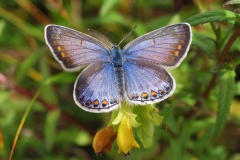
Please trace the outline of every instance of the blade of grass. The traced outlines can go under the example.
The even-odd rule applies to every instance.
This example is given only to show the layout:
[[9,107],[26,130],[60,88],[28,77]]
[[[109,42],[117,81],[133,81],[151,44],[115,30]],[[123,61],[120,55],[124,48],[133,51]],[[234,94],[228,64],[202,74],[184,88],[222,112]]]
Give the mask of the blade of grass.
[[12,158],[17,142],[21,131],[27,117],[33,105],[38,97],[43,91],[44,89],[52,83],[56,81],[57,81],[62,78],[62,74],[61,74],[54,76],[45,81],[43,84],[35,94],[33,98],[29,104],[22,118],[20,123],[15,137],[14,140],[10,154],[9,159],[10,160],[12,160]]
[[102,6],[101,5],[100,14],[101,17],[106,15],[111,9],[118,1],[116,0],[105,0]]
[[15,0],[18,4],[19,5],[23,8],[36,19],[39,23],[43,25],[51,23],[51,20],[44,14],[43,13],[38,7],[28,0]]
[[36,28],[38,27],[34,27],[29,24],[20,18],[16,16],[12,13],[6,10],[1,7],[0,8],[0,17],[1,17],[7,20],[21,29],[25,32],[42,41],[44,41],[43,36],[43,30],[40,30]]

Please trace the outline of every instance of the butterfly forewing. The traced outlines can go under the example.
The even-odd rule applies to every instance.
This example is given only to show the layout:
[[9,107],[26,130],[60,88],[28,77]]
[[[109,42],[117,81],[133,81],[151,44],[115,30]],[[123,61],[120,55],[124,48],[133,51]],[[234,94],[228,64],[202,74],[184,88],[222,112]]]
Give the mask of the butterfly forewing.
[[166,67],[173,68],[177,67],[180,64],[187,54],[191,41],[191,29],[188,23],[183,23],[181,24],[173,25],[162,28],[156,30],[146,34],[134,40],[128,44],[123,48],[123,53],[126,60],[144,61],[146,62],[158,64]]
[[164,100],[172,94],[175,88],[175,82],[174,80],[168,72],[163,68],[157,65],[142,61],[127,61],[124,65],[124,70],[126,82],[125,81],[125,86],[128,99],[132,102],[138,104],[149,104],[155,102]]
[[106,47],[98,40],[85,34],[79,32],[72,29],[56,25],[47,25],[45,28],[45,39],[55,58],[62,66],[64,70],[70,71],[74,71],[79,69],[84,66],[94,62],[100,62],[109,61],[110,55],[110,49]]
[[108,112],[112,110],[117,108],[119,104],[119,98],[117,86],[117,80],[112,63],[111,63],[105,62],[107,63],[96,63],[92,64],[89,66],[80,74],[75,83],[73,96],[76,103],[79,106],[83,109],[90,112]]

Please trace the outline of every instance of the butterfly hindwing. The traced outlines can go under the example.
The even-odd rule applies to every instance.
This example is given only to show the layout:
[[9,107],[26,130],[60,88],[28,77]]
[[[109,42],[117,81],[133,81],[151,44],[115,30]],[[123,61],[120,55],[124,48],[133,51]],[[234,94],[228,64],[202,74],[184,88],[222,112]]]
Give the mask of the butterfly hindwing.
[[52,53],[56,60],[60,63],[63,68],[64,69],[68,71],[75,71],[81,68],[86,65],[90,64],[94,62],[100,62],[109,61],[110,53],[110,49],[102,44],[100,41],[94,38],[87,35],[66,27],[55,25],[47,25],[45,28],[45,39]]
[[140,104],[148,104],[164,100],[165,99],[171,95],[175,89],[175,82],[171,75],[163,68],[160,66],[142,61],[128,61],[123,65],[125,77],[125,85],[126,93],[128,100],[133,103]]
[[107,63],[95,63],[90,65],[85,69],[83,71],[78,77],[75,83],[73,96],[76,104],[83,109],[90,112],[108,112],[119,107],[119,97],[117,85],[117,81],[116,74],[115,75],[113,64],[111,63],[105,62]]
[[180,64],[187,54],[191,41],[191,29],[190,25],[186,23],[181,23],[183,24],[178,24],[164,27],[148,33],[132,41],[126,45],[123,49],[123,55],[126,60],[143,61],[147,62],[161,65],[165,67],[171,68],[175,68]]

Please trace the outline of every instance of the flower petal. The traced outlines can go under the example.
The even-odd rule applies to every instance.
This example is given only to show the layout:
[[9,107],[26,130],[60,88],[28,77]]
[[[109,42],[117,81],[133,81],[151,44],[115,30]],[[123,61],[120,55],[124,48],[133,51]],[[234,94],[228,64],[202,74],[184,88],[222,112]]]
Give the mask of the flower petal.
[[123,117],[123,113],[121,109],[120,109],[118,114],[116,118],[112,121],[112,125],[116,125],[120,123]]
[[113,126],[109,126],[109,127],[99,130],[96,134],[93,140],[93,141],[92,145],[95,152],[95,153],[100,154],[104,153],[106,150],[111,151],[111,145],[115,139],[116,138],[116,134],[118,133],[114,132]]
[[122,121],[118,129],[117,142],[119,149],[119,154],[122,150],[123,153],[127,155],[131,151],[131,147],[133,147],[140,148],[139,144],[136,142],[133,136],[132,128],[131,128],[129,120],[130,120],[128,116],[124,115]]

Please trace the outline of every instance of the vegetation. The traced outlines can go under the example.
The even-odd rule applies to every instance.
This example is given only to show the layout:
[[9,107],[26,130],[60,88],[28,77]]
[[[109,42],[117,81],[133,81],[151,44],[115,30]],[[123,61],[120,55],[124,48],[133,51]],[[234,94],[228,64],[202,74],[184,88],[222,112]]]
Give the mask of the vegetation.
[[41,159],[45,160],[52,159],[86,160],[95,159],[121,159],[125,157],[123,153],[118,154],[118,148],[115,141],[112,146],[112,150],[104,152],[101,156],[97,156],[92,147],[93,137],[99,130],[107,126],[111,118],[111,113],[96,114],[84,111],[75,105],[72,96],[73,84],[80,71],[75,73],[64,72],[58,63],[54,59],[44,40],[44,27],[48,24],[56,24],[73,28],[87,34],[95,36],[86,29],[90,28],[113,42],[120,42],[124,36],[137,24],[135,31],[121,44],[121,48],[127,43],[137,37],[155,29],[171,24],[186,22],[192,25],[193,39],[191,47],[187,57],[178,68],[170,71],[177,82],[176,90],[172,96],[164,101],[153,105],[159,110],[159,114],[164,117],[160,126],[152,128],[152,145],[141,144],[138,136],[134,134],[135,139],[141,148],[132,148],[130,155],[124,159],[154,159],[186,160],[190,159],[219,160],[240,160],[240,51],[240,15],[238,11],[239,0],[225,1],[216,0],[210,1],[198,0],[192,1],[186,0],[182,1],[128,0],[119,1],[115,0],[88,1],[74,0],[70,1],[64,0],[16,0],[0,2],[0,159],[5,160],[12,156],[12,159]]

